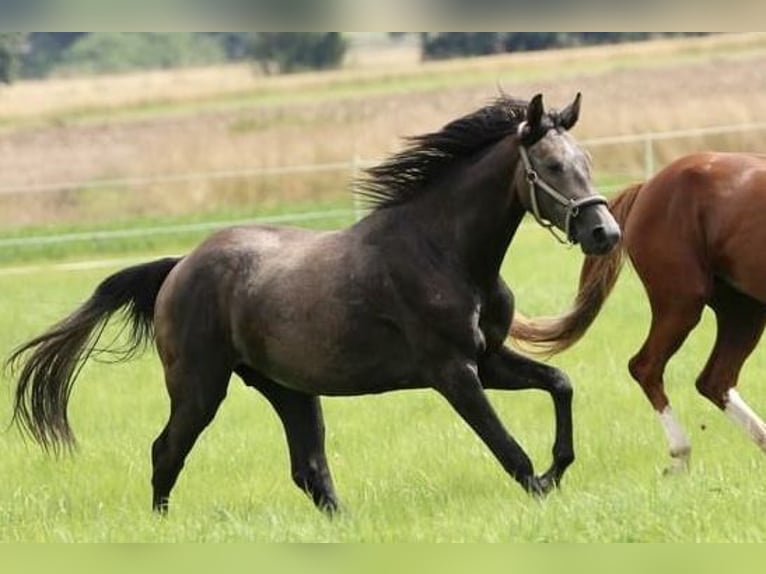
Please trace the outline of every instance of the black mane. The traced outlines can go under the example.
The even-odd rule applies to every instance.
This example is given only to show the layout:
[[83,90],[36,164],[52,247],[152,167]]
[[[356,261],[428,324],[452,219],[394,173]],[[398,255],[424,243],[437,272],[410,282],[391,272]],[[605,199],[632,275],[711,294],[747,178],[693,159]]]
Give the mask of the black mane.
[[407,147],[377,166],[367,169],[355,185],[355,193],[361,195],[376,209],[384,208],[405,203],[417,195],[431,181],[456,160],[468,157],[484,147],[516,132],[519,124],[526,116],[527,102],[506,96],[500,96],[488,105],[470,114],[449,123],[437,132],[406,138]]

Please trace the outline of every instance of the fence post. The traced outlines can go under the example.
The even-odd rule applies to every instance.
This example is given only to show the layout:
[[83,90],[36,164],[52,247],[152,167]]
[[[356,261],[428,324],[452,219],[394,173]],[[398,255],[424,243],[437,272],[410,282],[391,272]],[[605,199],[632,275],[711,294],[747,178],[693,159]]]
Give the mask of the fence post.
[[654,169],[655,160],[654,156],[653,137],[651,134],[646,134],[644,141],[644,162],[645,180],[650,179],[654,173]]

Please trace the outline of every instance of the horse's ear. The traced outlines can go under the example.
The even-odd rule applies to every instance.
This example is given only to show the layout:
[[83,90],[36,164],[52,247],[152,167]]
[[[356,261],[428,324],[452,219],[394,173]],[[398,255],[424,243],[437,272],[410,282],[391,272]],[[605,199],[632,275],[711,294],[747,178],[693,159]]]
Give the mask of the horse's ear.
[[540,125],[544,111],[542,99],[542,94],[537,93],[530,101],[527,108],[526,120],[531,132],[534,131]]
[[560,125],[566,130],[570,130],[576,123],[579,117],[581,98],[581,93],[578,92],[573,102],[560,113]]

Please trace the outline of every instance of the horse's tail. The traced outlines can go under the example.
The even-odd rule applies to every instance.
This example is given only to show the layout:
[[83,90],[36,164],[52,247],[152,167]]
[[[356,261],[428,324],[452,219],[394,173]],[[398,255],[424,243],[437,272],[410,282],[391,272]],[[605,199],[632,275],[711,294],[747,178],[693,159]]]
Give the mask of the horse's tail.
[[[621,271],[624,261],[624,246],[622,240],[609,254],[601,256],[587,256],[584,261],[580,276],[579,289],[572,307],[567,313],[553,317],[528,318],[516,311],[510,330],[510,335],[513,341],[525,350],[538,354],[549,356],[559,353],[571,347],[584,335],[597,316],[603,304],[611,292]],[[621,228],[623,228],[642,184],[635,184],[616,195],[609,203],[610,209]]]
[[[161,286],[173,267],[179,262],[180,258],[167,258],[127,268],[112,275],[103,281],[80,308],[44,333],[17,348],[8,359],[7,365],[13,371],[19,371],[12,420],[46,450],[58,451],[61,446],[74,447],[75,441],[67,416],[67,408],[72,387],[85,361],[94,353],[112,353],[114,361],[126,360],[146,345],[153,337],[153,318],[156,299]],[[113,350],[95,348],[107,323],[114,313],[121,310],[129,325],[128,341],[124,347]]]

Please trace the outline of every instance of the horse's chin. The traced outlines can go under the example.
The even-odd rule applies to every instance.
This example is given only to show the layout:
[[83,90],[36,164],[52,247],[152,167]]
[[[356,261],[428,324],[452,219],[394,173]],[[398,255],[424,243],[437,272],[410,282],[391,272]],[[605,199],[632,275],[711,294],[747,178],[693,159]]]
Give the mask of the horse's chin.
[[[596,220],[592,225],[584,225],[581,229],[576,229],[575,240],[580,246],[584,254],[598,256],[607,254],[618,244],[621,238],[621,231],[618,225],[607,211],[607,217]],[[597,209],[602,206],[596,206]]]
[[580,248],[584,255],[591,256],[600,256],[605,255],[611,251],[614,247],[616,243],[594,243],[590,244],[580,243]]

